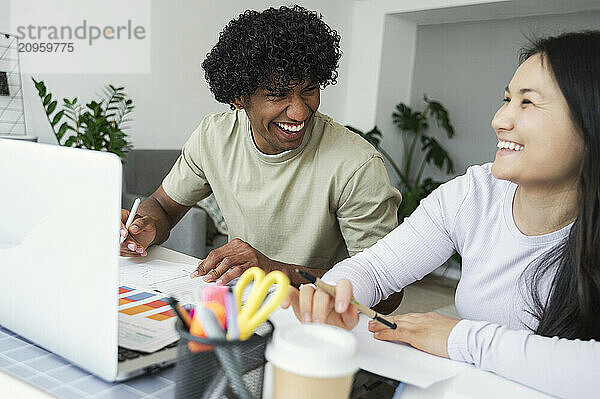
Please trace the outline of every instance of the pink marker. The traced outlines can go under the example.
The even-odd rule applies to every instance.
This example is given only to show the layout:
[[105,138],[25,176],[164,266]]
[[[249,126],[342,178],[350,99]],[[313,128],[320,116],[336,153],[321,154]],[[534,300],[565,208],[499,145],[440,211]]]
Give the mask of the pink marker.
[[215,302],[219,303],[226,309],[226,296],[229,290],[227,286],[211,285],[212,286],[207,286],[202,289],[202,303]]

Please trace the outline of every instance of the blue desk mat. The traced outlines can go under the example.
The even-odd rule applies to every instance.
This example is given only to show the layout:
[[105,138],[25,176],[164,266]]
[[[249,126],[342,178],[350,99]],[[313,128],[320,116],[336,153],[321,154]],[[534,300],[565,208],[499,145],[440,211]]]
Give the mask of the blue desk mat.
[[87,398],[118,399],[140,398],[159,399],[169,399],[174,398],[175,379],[175,370],[173,366],[167,367],[153,374],[143,376],[121,383],[108,383],[80,368],[71,364],[66,360],[37,346],[0,325],[0,369],[18,377],[60,398],[74,399]]

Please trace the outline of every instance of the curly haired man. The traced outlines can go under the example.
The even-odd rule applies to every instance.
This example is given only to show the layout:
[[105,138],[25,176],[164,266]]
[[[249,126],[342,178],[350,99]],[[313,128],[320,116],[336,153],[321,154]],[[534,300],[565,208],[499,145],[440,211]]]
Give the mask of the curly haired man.
[[195,203],[213,193],[228,225],[230,242],[211,251],[191,276],[204,276],[204,280],[226,283],[239,276],[249,267],[258,266],[266,270],[283,270],[297,286],[301,281],[293,270],[298,267],[320,276],[337,262],[370,246],[397,226],[397,210],[401,200],[400,193],[391,186],[380,154],[366,141],[318,111],[321,89],[336,83],[338,62],[341,56],[339,34],[322,21],[321,15],[298,6],[261,11],[247,11],[228,23],[202,64],[207,82],[216,100],[231,105],[232,111],[206,116],[184,146],[181,155],[159,188],[139,208],[139,217],[134,221],[121,248],[122,256],[142,256],[148,246],[165,242],[170,230]]

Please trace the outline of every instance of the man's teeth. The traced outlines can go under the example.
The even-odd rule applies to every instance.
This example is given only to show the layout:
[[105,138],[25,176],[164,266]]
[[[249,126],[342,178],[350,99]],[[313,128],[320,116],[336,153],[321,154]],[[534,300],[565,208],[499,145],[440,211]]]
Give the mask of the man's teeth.
[[293,132],[297,132],[301,130],[304,126],[304,122],[303,122],[299,124],[292,125],[292,124],[281,123],[275,122],[276,125],[282,129],[286,131]]
[[513,142],[505,141],[500,140],[497,145],[498,148],[503,149],[508,149],[516,151],[521,151],[524,147],[524,146]]

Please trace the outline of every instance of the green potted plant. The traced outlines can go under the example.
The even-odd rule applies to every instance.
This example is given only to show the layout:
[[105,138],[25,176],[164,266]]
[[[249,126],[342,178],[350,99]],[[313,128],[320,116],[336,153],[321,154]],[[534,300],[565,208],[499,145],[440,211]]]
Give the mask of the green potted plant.
[[[362,136],[381,152],[400,179],[400,190],[404,199],[398,212],[398,218],[400,222],[414,211],[421,200],[429,194],[443,182],[426,176],[427,165],[432,165],[448,174],[454,173],[454,168],[452,160],[447,152],[435,137],[425,134],[429,127],[429,119],[432,118],[436,121],[438,126],[444,130],[449,138],[454,137],[454,129],[450,121],[447,110],[440,102],[429,99],[425,94],[424,98],[425,106],[423,111],[414,111],[407,105],[403,103],[398,104],[392,115],[393,122],[399,129],[403,145],[403,160],[400,167],[393,159],[380,145],[382,133],[376,126],[368,132],[364,132],[351,126],[346,126],[352,131]],[[417,146],[420,142],[421,160],[416,158]]]
[[123,87],[116,87],[110,84],[105,86],[102,98],[98,101],[93,100],[83,106],[79,103],[76,97],[71,100],[64,98],[62,109],[58,110],[58,103],[48,91],[44,82],[32,78],[43,106],[48,120],[59,145],[111,152],[123,158],[132,146],[123,130],[127,128],[130,121],[130,115],[134,108],[133,101],[127,97]]
[[[414,111],[407,105],[403,103],[398,104],[392,115],[394,124],[398,127],[402,142],[404,159],[400,167],[394,160],[380,145],[382,133],[376,126],[367,133],[351,126],[346,126],[352,131],[360,135],[372,144],[386,159],[400,180],[399,188],[403,196],[403,200],[398,211],[398,219],[400,223],[416,209],[420,202],[443,182],[426,176],[427,165],[431,165],[440,170],[444,170],[447,175],[454,173],[454,166],[449,154],[434,136],[425,134],[429,127],[429,119],[433,118],[436,122],[438,127],[442,128],[450,140],[454,135],[454,128],[450,121],[447,110],[440,102],[430,99],[424,94],[424,111]],[[457,253],[451,257],[456,263],[461,264],[461,258]],[[420,160],[415,157],[419,142],[422,155]]]

